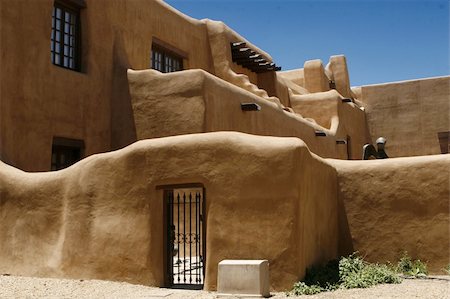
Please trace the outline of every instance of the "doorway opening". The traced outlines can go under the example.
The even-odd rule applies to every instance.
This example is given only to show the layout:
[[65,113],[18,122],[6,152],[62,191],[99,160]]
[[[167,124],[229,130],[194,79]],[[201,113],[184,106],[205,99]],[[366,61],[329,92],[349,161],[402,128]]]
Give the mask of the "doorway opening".
[[165,245],[166,285],[169,287],[176,288],[203,289],[205,273],[205,225],[204,220],[205,198],[205,191],[203,187],[198,185],[193,185],[188,187],[178,187],[164,188],[165,218]]

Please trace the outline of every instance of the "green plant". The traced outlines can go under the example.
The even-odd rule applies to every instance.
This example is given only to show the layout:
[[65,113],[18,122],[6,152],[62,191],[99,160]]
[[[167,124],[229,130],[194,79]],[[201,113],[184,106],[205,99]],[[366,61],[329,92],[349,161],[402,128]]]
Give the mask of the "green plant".
[[339,263],[340,283],[340,287],[348,289],[351,288],[366,288],[377,284],[386,283],[399,283],[402,281],[395,272],[386,265],[374,264],[370,264],[366,262],[355,253],[346,258],[342,258]]
[[325,291],[320,286],[316,285],[308,285],[304,282],[298,282],[296,283],[295,283],[292,290],[288,295],[311,295],[319,293]]
[[292,290],[289,294],[296,295],[306,295],[315,294],[326,291],[331,291],[340,288],[365,288],[382,283],[400,283],[401,279],[392,268],[392,266],[367,263],[356,253],[347,257],[343,257],[339,260],[333,260],[322,266],[315,266],[307,269],[304,281],[295,283]]
[[424,276],[428,275],[427,264],[423,262],[419,259],[418,260],[414,260],[410,257],[406,251],[404,252],[403,252],[402,256],[399,261],[396,268],[397,272],[402,273],[405,275],[410,276],[417,277]]

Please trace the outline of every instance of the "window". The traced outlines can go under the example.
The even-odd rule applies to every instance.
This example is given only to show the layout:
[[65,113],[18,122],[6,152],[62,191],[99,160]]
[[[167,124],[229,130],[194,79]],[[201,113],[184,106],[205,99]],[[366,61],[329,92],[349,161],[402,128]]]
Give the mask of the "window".
[[183,69],[183,58],[180,56],[163,48],[159,46],[154,45],[152,48],[152,68],[160,71],[164,73],[179,71]]
[[442,154],[446,154],[449,153],[450,147],[450,131],[446,131],[442,132],[438,132],[438,138],[440,146],[441,152]]
[[52,18],[51,47],[51,60],[53,64],[66,68],[78,71],[80,70],[80,7],[75,5],[68,0],[63,2],[58,0],[54,2]]
[[336,89],[336,86],[335,81],[331,80],[329,80],[329,88],[332,89]]
[[51,166],[51,170],[59,170],[67,167],[82,159],[84,148],[84,142],[81,140],[70,139],[57,137],[54,137],[52,147]]

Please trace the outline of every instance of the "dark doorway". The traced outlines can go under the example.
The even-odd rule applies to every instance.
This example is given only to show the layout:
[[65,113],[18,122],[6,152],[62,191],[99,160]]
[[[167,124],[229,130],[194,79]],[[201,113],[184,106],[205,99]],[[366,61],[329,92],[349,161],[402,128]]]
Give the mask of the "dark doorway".
[[205,272],[205,235],[204,212],[204,187],[195,187],[183,188],[170,188],[164,190],[164,197],[166,214],[165,233],[165,244],[166,252],[165,256],[166,264],[166,285],[169,287],[178,288],[201,289],[203,288]]

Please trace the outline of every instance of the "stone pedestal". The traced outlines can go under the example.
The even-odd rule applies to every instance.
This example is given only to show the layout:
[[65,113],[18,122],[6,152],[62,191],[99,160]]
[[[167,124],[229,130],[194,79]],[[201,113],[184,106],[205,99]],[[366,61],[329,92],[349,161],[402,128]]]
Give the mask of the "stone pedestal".
[[225,297],[230,295],[248,297],[270,297],[269,268],[269,264],[267,260],[222,260],[218,266],[218,286],[217,291],[219,297]]

